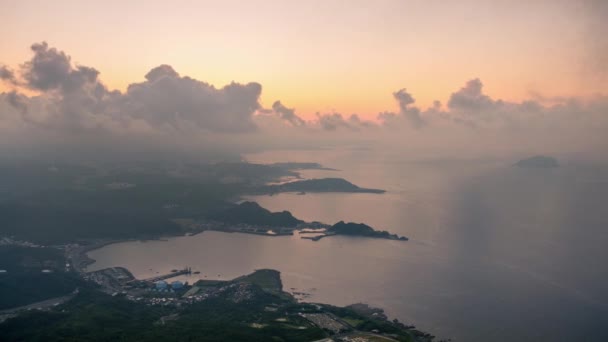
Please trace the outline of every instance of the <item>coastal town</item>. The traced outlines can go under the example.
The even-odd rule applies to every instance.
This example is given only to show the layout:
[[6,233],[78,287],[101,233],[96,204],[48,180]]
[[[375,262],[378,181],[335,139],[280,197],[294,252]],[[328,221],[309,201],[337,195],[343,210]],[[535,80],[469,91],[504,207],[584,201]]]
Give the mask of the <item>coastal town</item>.
[[[260,300],[266,293],[278,297],[283,304],[278,304],[274,301],[269,302],[264,308],[267,313],[278,312],[293,305],[288,303],[298,303],[293,295],[283,291],[279,272],[272,270],[258,270],[251,274],[231,280],[205,280],[201,271],[193,271],[189,266],[162,274],[158,274],[146,279],[138,279],[124,267],[112,267],[88,272],[86,267],[95,261],[87,257],[87,252],[114,242],[109,240],[90,241],[87,245],[74,243],[70,244],[45,246],[4,236],[0,241],[0,246],[33,249],[50,249],[61,251],[65,258],[65,264],[60,265],[55,262],[48,262],[49,268],[41,272],[76,275],[89,284],[93,284],[100,291],[112,297],[119,297],[132,302],[154,307],[165,308],[173,312],[160,318],[155,324],[163,325],[179,318],[181,310],[192,305],[213,299],[222,298],[234,303],[243,303]],[[377,329],[361,330],[356,327],[361,320],[350,320],[339,317],[334,311],[336,308],[322,304],[303,305],[299,310],[287,310],[285,316],[276,320],[286,324],[303,319],[311,325],[328,332],[330,336],[323,341],[397,341],[396,336]],[[27,311],[36,310],[49,311],[73,299],[79,292],[78,287],[71,294],[14,309],[0,311],[0,323]],[[387,318],[380,309],[370,311],[369,307],[358,305],[355,309],[380,322],[388,322]],[[431,340],[433,336],[419,332],[412,326],[407,326],[396,321],[391,323],[400,329],[411,331],[424,340]],[[173,278],[193,274],[201,274],[200,278],[191,284]],[[263,328],[264,324],[250,323],[253,328]],[[307,329],[307,326],[299,325],[299,329]]]

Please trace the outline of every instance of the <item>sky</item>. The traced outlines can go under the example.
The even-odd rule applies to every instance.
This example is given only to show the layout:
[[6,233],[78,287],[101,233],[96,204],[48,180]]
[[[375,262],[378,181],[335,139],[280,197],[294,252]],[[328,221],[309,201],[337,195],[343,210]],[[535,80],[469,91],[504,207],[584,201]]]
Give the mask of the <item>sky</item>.
[[339,147],[392,149],[422,158],[491,158],[547,154],[608,162],[608,10],[608,0],[561,0],[357,1],[270,1],[58,1],[0,0],[0,141],[0,158],[132,158],[237,159],[246,153],[274,149]]
[[[129,84],[143,81],[147,72],[158,65],[169,64],[179,73],[221,87],[233,81],[241,83],[256,82],[262,85],[261,104],[269,108],[277,100],[295,109],[303,119],[313,119],[316,112],[337,112],[374,120],[378,113],[394,106],[393,92],[406,87],[422,108],[430,107],[436,99],[444,106],[450,94],[470,79],[481,78],[487,95],[509,101],[520,101],[530,98],[589,97],[602,92],[608,84],[603,76],[598,76],[596,53],[597,40],[605,30],[595,8],[600,1],[539,0],[447,1],[361,1],[357,0],[291,1],[60,1],[1,0],[0,20],[4,32],[0,37],[0,62],[14,68],[31,56],[30,44],[44,41],[68,53],[75,64],[91,66],[100,72],[99,77],[109,89],[125,90]],[[0,91],[11,89],[6,85],[0,85]]]

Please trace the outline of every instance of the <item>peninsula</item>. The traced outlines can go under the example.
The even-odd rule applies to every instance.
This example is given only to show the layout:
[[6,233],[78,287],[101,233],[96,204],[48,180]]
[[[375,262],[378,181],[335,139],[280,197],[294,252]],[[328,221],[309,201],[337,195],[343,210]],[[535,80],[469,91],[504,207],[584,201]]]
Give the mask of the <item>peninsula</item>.
[[322,178],[320,179],[315,179],[301,180],[275,185],[267,185],[259,188],[259,192],[274,194],[272,193],[295,192],[313,192],[317,193],[332,192],[355,193],[368,193],[381,194],[387,191],[379,189],[363,188],[358,186],[342,178]]
[[355,236],[375,238],[404,241],[408,241],[408,237],[400,236],[396,234],[392,234],[386,231],[378,231],[365,224],[359,223],[346,223],[341,221],[331,226],[323,231],[314,231],[319,234],[311,237],[307,236],[302,238],[317,241],[325,237],[338,235]]
[[296,218],[288,211],[276,212],[272,212],[260,206],[257,202],[246,201],[230,207],[222,211],[212,214],[210,218],[219,221],[231,224],[243,224],[258,225],[272,227],[295,227],[303,222],[305,222]]
[[262,207],[255,202],[247,201],[238,204],[228,204],[228,207],[201,219],[175,219],[174,222],[182,228],[182,233],[195,234],[208,230],[271,236],[293,235],[296,230],[303,238],[317,241],[324,237],[336,235],[343,235],[394,240],[407,241],[406,237],[400,236],[384,231],[380,231],[362,223],[347,223],[341,221],[333,225],[317,222],[306,222],[295,217],[288,211],[272,212]]

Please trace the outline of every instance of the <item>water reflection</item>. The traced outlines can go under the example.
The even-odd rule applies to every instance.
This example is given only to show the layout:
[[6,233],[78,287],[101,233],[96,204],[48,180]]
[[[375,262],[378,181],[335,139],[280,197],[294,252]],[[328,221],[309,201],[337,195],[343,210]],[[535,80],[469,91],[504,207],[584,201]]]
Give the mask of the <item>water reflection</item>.
[[305,171],[306,177],[337,176],[346,178],[362,186],[388,189],[387,194],[284,194],[251,198],[271,210],[289,210],[299,218],[333,223],[342,219],[361,222],[412,238],[407,242],[341,237],[333,237],[314,242],[293,237],[270,237],[212,232],[160,241],[134,242],[112,245],[89,254],[98,261],[93,268],[123,265],[140,278],[188,265],[201,272],[202,277],[228,279],[262,268],[275,268],[282,272],[286,290],[311,294],[307,300],[344,305],[361,301],[385,308],[390,315],[434,333],[461,341],[556,340],[608,341],[608,333],[604,328],[608,322],[608,267],[603,263],[608,257],[608,213],[603,209],[608,193],[606,168],[562,168],[554,170],[520,170],[504,162],[478,163],[469,162],[441,164],[387,161],[381,158],[359,159],[355,162],[347,156],[323,155],[316,153],[314,159],[305,155],[294,161],[318,161],[344,171]]

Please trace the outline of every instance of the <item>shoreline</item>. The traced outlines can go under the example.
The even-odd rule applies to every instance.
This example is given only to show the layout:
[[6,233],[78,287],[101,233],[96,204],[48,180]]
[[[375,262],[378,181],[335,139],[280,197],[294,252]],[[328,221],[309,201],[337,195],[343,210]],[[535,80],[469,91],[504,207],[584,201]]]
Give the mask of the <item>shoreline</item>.
[[[296,227],[287,232],[276,232],[272,234],[266,232],[218,229],[198,229],[194,231],[177,235],[164,235],[156,237],[134,238],[115,239],[93,242],[92,244],[79,246],[73,249],[66,250],[66,256],[70,261],[74,268],[80,273],[87,273],[86,268],[97,261],[88,255],[89,252],[100,249],[106,246],[113,244],[128,242],[162,241],[166,239],[199,235],[207,231],[212,231],[231,234],[241,234],[271,237],[277,237],[294,236],[297,230],[300,239],[309,240],[316,242],[326,237],[339,236],[362,238],[367,238],[397,241],[408,241],[408,238],[403,239],[398,237],[380,237],[361,235],[342,234],[336,233],[323,234],[323,232],[308,231],[302,230],[308,228],[302,227],[300,228]],[[319,225],[317,222],[301,224],[301,226]],[[312,236],[300,236],[307,234],[318,234],[322,232],[322,235]],[[325,227],[330,225],[323,224]]]

